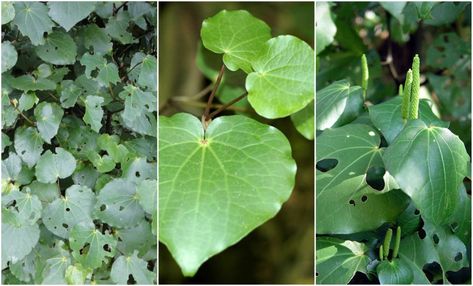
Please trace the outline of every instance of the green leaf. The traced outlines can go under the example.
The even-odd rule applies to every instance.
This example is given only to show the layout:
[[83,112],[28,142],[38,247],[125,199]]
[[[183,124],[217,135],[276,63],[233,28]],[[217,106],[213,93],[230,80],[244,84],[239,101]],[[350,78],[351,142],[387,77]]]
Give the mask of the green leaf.
[[305,108],[300,111],[296,113],[291,115],[291,119],[298,132],[300,133],[306,138],[310,140],[314,140],[314,104],[315,103],[311,102]]
[[1,45],[2,49],[2,60],[1,71],[2,73],[7,71],[14,67],[17,61],[18,57],[18,56],[17,52],[15,48],[9,41],[5,41],[4,43],[3,41]]
[[[384,149],[379,147],[380,143],[380,137],[370,126],[358,124],[351,124],[343,127],[325,130],[317,139],[317,156],[316,191],[317,233],[334,233],[345,234],[376,229],[386,222],[393,222],[400,213],[407,207],[408,198],[399,191],[389,191],[397,188],[396,183],[388,173],[381,174],[380,178],[382,182],[381,191],[373,188],[368,183],[368,173],[372,170],[383,167],[382,156]],[[321,165],[329,159],[336,160],[336,165],[329,170],[324,170]]]
[[80,61],[81,64],[85,66],[85,74],[87,78],[91,78],[91,74],[95,69],[100,68],[107,65],[107,63],[103,56],[99,54],[94,54],[92,55],[88,53],[85,53],[82,57]]
[[44,209],[42,217],[43,222],[48,230],[60,237],[65,238],[69,238],[69,231],[77,224],[81,222],[92,223],[92,214],[93,208],[96,202],[95,194],[87,187],[77,185],[73,185],[66,190],[65,197],[58,198],[52,202]]
[[147,87],[150,91],[154,91],[157,90],[157,61],[155,57],[151,55],[147,55],[142,61],[141,66],[140,75],[139,73],[138,84],[142,87]]
[[54,82],[48,79],[41,78],[37,79],[30,75],[23,75],[18,77],[10,79],[10,83],[13,88],[21,90],[27,92],[27,91],[46,90],[51,90],[55,89],[56,85]]
[[112,171],[115,167],[116,165],[112,157],[111,157],[107,155],[101,156],[97,153],[93,151],[89,151],[87,155],[87,157],[97,170],[98,172],[102,173],[106,173]]
[[252,64],[258,57],[259,52],[264,48],[265,42],[271,38],[270,28],[267,24],[251,15],[249,12],[242,10],[232,11],[222,10],[217,14],[207,19],[202,23],[201,36],[204,46],[209,50],[219,54],[223,54],[223,62],[229,70],[234,71],[241,69],[247,73],[252,72]]
[[98,75],[97,78],[103,85],[114,84],[115,84],[121,81],[120,80],[118,73],[118,69],[116,65],[112,63],[109,63],[101,67]]
[[71,80],[64,80],[66,81],[62,81],[61,86],[62,89],[60,94],[60,98],[61,106],[64,108],[69,108],[74,106],[75,105],[78,98],[82,93],[82,90]]
[[257,113],[267,118],[278,118],[287,116],[302,109],[314,99],[314,54],[312,48],[305,42],[293,36],[279,36],[268,41],[259,55],[252,63],[254,71],[248,75],[245,85],[248,92],[248,100]]
[[43,63],[44,64],[40,64],[34,72],[33,70],[33,75],[37,78],[47,78],[51,76],[53,72],[50,65]]
[[88,16],[95,8],[95,2],[48,2],[49,10],[49,15],[52,19],[66,30],[66,32],[68,31],[77,23]]
[[109,234],[102,234],[99,230],[95,229],[94,224],[80,223],[72,228],[69,239],[70,245],[74,259],[85,267],[94,269],[99,268],[106,259],[114,256],[117,241]]
[[342,80],[333,83],[321,90],[317,91],[316,102],[316,130],[322,130],[329,128],[342,126],[352,121],[361,113],[363,105],[363,96],[361,87],[357,86],[353,86],[346,80]]
[[386,10],[394,17],[400,21],[402,24],[403,20],[403,10],[407,3],[405,2],[396,2],[392,1],[394,2],[379,2],[382,7]]
[[85,268],[80,264],[75,264],[77,265],[71,265],[66,269],[65,276],[66,281],[68,285],[84,285],[87,277],[91,272],[90,270]]
[[431,19],[432,19],[431,11],[432,9],[436,4],[437,3],[429,2],[415,2],[417,13],[419,18],[424,20]]
[[[391,144],[404,127],[405,124],[401,115],[401,105],[402,97],[399,96],[379,104],[375,105],[369,107],[369,115],[372,122],[384,136],[389,145]],[[449,123],[441,120],[432,112],[431,103],[427,100],[421,100],[419,104],[419,118],[427,125],[433,125],[448,128]]]
[[414,281],[414,276],[409,264],[408,264],[403,260],[399,259],[395,259],[391,261],[385,260],[380,262],[376,269],[380,283],[383,284],[393,285],[394,284],[410,284]]
[[30,40],[33,45],[39,45],[44,43],[43,35],[52,31],[54,24],[50,19],[48,15],[48,9],[46,5],[40,2],[15,2],[14,5],[16,14],[13,20],[13,24],[15,24],[23,35],[28,36]]
[[76,44],[70,35],[64,32],[60,31],[55,31],[47,36],[44,44],[37,47],[36,50],[37,55],[44,61],[56,65],[70,65],[76,63],[77,49]]
[[458,64],[461,65],[462,61],[465,61],[464,55],[469,53],[470,49],[470,44],[455,33],[442,33],[436,37],[434,41],[429,46],[427,50],[426,62],[428,66],[440,69],[446,69]]
[[38,181],[44,183],[53,183],[59,178],[63,179],[69,177],[74,171],[76,167],[76,161],[74,157],[67,151],[59,147],[55,148],[56,155],[49,150],[48,150],[41,156],[36,165],[36,176]]
[[4,25],[8,23],[14,19],[15,15],[15,9],[12,3],[12,2],[5,1],[1,3],[1,17],[2,21],[1,24]]
[[428,19],[424,21],[425,24],[430,25],[437,26],[446,25],[452,23],[456,20],[458,15],[464,10],[466,3],[444,2],[443,3],[439,3],[433,7],[431,11],[432,19]]
[[[144,220],[142,220],[138,225],[128,228],[124,228],[116,231],[117,236],[119,237],[117,247],[120,252],[126,254],[131,255],[135,250],[139,250],[139,254],[144,254],[150,249],[152,245],[157,245],[156,237],[152,234],[151,229],[150,223]],[[138,233],[141,235],[136,235]]]
[[102,105],[104,101],[103,97],[97,96],[87,96],[85,100],[84,101],[86,109],[86,110],[85,114],[83,118],[84,122],[90,125],[92,130],[93,130],[98,133],[99,133],[100,129],[102,125],[101,121],[104,113],[101,106]]
[[32,195],[36,195],[39,199],[40,201],[49,203],[53,201],[57,198],[59,198],[59,189],[57,184],[55,183],[49,184],[41,183],[37,181],[33,181],[28,187],[31,189],[31,193]]
[[10,153],[7,159],[2,159],[1,165],[2,175],[2,181],[6,180],[7,182],[12,181],[16,181],[17,178],[21,171],[22,166],[22,162],[19,156],[14,153]]
[[19,100],[18,107],[19,110],[22,111],[26,111],[32,108],[36,104],[40,101],[34,92],[27,92],[22,94]]
[[410,196],[425,219],[437,224],[445,223],[455,210],[459,200],[459,186],[468,173],[467,168],[469,157],[462,141],[448,129],[434,126],[428,126],[420,120],[409,121],[391,145],[387,149],[383,157],[387,170],[392,174],[403,191]]
[[43,140],[40,135],[35,128],[31,127],[19,127],[15,132],[15,138],[14,143],[15,149],[18,154],[22,160],[26,163],[29,168],[33,167],[39,159],[43,150]]
[[10,140],[9,136],[2,132],[1,139],[2,149],[2,153],[4,152],[6,147],[11,146],[12,142]]
[[37,105],[34,111],[34,114],[37,121],[37,127],[39,132],[41,136],[46,143],[51,143],[51,139],[57,134],[64,112],[60,106],[55,103],[43,102]]
[[317,273],[316,284],[348,284],[354,276],[356,272],[361,272],[366,273],[369,261],[368,252],[368,248],[362,243],[347,240],[345,241],[339,239],[327,237],[318,237],[316,240],[317,251],[316,252],[316,269]]
[[122,227],[130,227],[137,224],[144,219],[144,212],[139,202],[139,197],[136,191],[136,185],[123,179],[114,179],[102,188],[97,198],[98,200],[94,210],[97,217],[111,226]]
[[113,44],[110,37],[103,28],[99,28],[96,24],[89,24],[81,29],[79,32],[84,42],[84,46],[88,49],[88,48],[93,46],[94,54],[107,54],[111,52],[113,47]]
[[138,42],[137,39],[134,39],[132,34],[129,32],[127,30],[130,23],[130,18],[127,11],[124,11],[123,9],[118,12],[116,16],[110,17],[106,25],[105,30],[109,36],[118,41],[122,44],[130,44]]
[[70,253],[63,248],[63,240],[57,243],[56,247],[58,251],[51,257],[46,260],[46,264],[42,272],[42,278],[43,276],[42,284],[53,284],[64,285],[67,283],[65,279],[65,272],[68,267],[71,263]]
[[337,27],[333,21],[330,11],[330,3],[321,2],[316,4],[316,13],[317,17],[316,22],[316,55],[317,55],[333,42],[335,35],[337,32]]
[[136,191],[138,196],[139,196],[139,202],[143,209],[149,214],[153,214],[157,209],[157,181],[155,180],[143,180],[137,187]]
[[103,150],[107,151],[107,152],[114,161],[114,162],[119,163],[125,160],[127,156],[129,153],[128,149],[123,145],[119,143],[120,139],[115,135],[110,136],[109,134],[101,134],[97,139],[97,145]]
[[[159,230],[160,239],[168,248],[186,276],[193,276],[201,264],[214,255],[239,241],[254,229],[275,215],[290,195],[294,184],[296,165],[292,158],[290,145],[282,133],[273,127],[262,124],[250,118],[238,115],[219,117],[212,121],[205,132],[199,119],[189,114],[180,113],[169,118],[160,116],[159,152],[160,156],[159,206]],[[232,217],[239,217],[239,224],[228,224]]]
[[2,197],[2,205],[10,209],[15,216],[15,225],[32,225],[36,223],[41,216],[42,205],[40,201],[37,196],[31,195],[29,188],[26,188],[24,192],[16,191],[12,191]]
[[155,127],[156,121],[152,112],[156,111],[157,105],[157,101],[156,94],[149,92],[145,92],[136,87],[128,84],[119,95],[119,97],[125,100],[125,108],[121,115],[126,126],[136,132],[143,134],[152,135],[152,136],[156,134]]
[[146,285],[153,284],[156,279],[156,275],[152,272],[147,269],[147,262],[137,256],[137,250],[130,256],[121,256],[117,258],[114,262],[110,273],[112,281],[118,284],[126,285],[130,275],[134,280],[137,284]]

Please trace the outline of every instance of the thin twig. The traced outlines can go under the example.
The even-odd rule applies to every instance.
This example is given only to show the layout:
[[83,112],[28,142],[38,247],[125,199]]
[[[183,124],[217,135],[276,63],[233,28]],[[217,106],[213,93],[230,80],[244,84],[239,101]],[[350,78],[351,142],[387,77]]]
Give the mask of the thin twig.
[[19,110],[17,106],[11,101],[13,100],[10,100],[10,103],[19,114],[22,117],[31,125],[34,126],[37,124],[31,120]]
[[[176,98],[173,98],[169,103],[181,104],[196,107],[206,108],[207,104],[199,101],[194,101],[184,100]],[[230,110],[242,112],[247,112],[248,110],[244,108],[240,107],[233,106],[229,106],[225,109]],[[213,109],[218,108],[216,109],[223,107],[221,106],[225,106],[222,104],[211,104],[211,108]]]
[[216,116],[218,114],[226,109],[227,109],[234,104],[242,99],[247,96],[248,93],[246,91],[245,93],[238,97],[223,105],[219,108],[210,114],[209,117],[212,118]]
[[221,69],[220,70],[215,84],[211,94],[210,95],[208,99],[207,105],[205,109],[204,113],[202,117],[202,121],[204,122],[210,120],[209,114],[210,108],[210,104],[211,106],[214,97],[219,86],[225,70],[225,65],[222,65]]

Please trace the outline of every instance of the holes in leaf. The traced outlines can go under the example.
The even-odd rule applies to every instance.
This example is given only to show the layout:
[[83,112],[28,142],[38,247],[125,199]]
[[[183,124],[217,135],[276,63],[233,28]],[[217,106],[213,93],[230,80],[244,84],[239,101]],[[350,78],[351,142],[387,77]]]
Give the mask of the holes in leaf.
[[53,48],[56,50],[58,50],[58,47],[56,46]]
[[128,285],[132,285],[137,283],[136,282],[132,274],[129,274],[127,282]]
[[137,171],[136,170],[135,175],[138,179],[140,177],[140,173]]
[[67,211],[65,212],[69,212],[70,210],[70,208],[68,206],[65,210]]
[[419,215],[420,213],[420,212],[417,208],[414,212],[415,215]]
[[24,150],[22,152],[21,150],[21,155],[23,155],[27,152]]
[[420,239],[424,239],[426,236],[426,232],[422,229],[421,228],[418,232],[418,235]]
[[108,244],[106,244],[103,246],[103,250],[107,252],[111,252],[111,250]]
[[436,245],[440,244],[439,243],[439,238],[437,234],[434,234],[433,236],[433,240]]
[[349,204],[353,205],[354,207],[356,205],[354,200],[352,198],[349,202]]
[[385,185],[384,179],[383,177],[386,171],[383,167],[372,167],[367,171],[366,180],[367,184],[371,187],[376,190],[381,191],[384,189]]
[[319,161],[318,161],[316,165],[317,170],[324,172],[330,171],[330,170],[335,168],[338,164],[338,160],[336,159],[324,159]]
[[66,229],[68,229],[68,224],[64,223],[61,225]]
[[379,146],[380,148],[387,147],[388,147],[388,144],[384,136],[381,136],[380,146]]
[[457,222],[453,222],[450,226],[451,230],[454,232],[456,232],[458,230],[459,224]]
[[80,252],[80,255],[86,255],[88,252],[90,245],[91,244],[87,243],[84,245],[85,246],[81,248],[79,252]]
[[147,269],[150,271],[153,271],[154,267],[154,262],[152,261],[148,261],[147,265]]
[[368,198],[366,197],[368,196],[364,195],[361,197],[361,200],[362,202],[366,202]]
[[461,260],[462,260],[463,257],[461,252],[458,252],[454,258],[455,261],[457,262]]
[[100,211],[105,211],[106,210],[106,206],[107,205],[103,204],[100,206]]
[[124,209],[123,205],[122,207],[121,205],[119,208],[119,211],[123,211]]
[[319,275],[318,271],[317,273],[316,271],[316,277],[320,276]]
[[123,241],[119,235],[118,237],[118,241],[121,241],[119,242]]

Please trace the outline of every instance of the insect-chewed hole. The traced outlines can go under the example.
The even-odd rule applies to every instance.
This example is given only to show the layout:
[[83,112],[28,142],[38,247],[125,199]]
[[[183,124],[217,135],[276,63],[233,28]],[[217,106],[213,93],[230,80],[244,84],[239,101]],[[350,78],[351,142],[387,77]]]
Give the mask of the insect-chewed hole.
[[67,229],[68,228],[68,224],[63,223],[62,226]]
[[129,274],[127,282],[128,285],[132,285],[137,283],[136,282],[132,274]]
[[414,212],[415,215],[419,215],[420,213],[420,212],[417,208]]
[[354,207],[356,205],[354,200],[352,198],[349,202],[349,204],[353,205]]
[[368,198],[366,197],[368,196],[364,195],[361,197],[361,200],[362,202],[366,202]]
[[338,160],[337,159],[333,159],[327,158],[329,159],[323,159],[317,162],[316,166],[317,170],[321,171],[322,172],[326,172],[331,170],[335,168],[338,164]]
[[420,239],[424,239],[426,237],[426,233],[425,230],[421,229],[418,231],[418,235]]
[[102,204],[99,209],[101,210],[99,211],[105,211],[106,209],[106,205],[104,204]]
[[80,255],[84,255],[88,253],[88,248],[89,250],[90,245],[91,244],[87,243],[80,249],[79,253],[80,251]]
[[123,211],[124,209],[123,205],[122,207],[121,205],[119,208],[119,211]]
[[137,171],[136,170],[135,175],[138,179],[140,177],[140,173]]
[[103,250],[107,252],[111,252],[111,250],[108,244],[104,244],[106,245],[103,245]]
[[462,260],[463,257],[461,252],[458,252],[454,258],[455,261],[457,262],[461,260]]
[[316,277],[320,276],[319,275],[318,271],[317,273],[316,271]]
[[65,210],[67,211],[65,212],[69,212],[70,210],[70,208],[68,206]]
[[435,244],[439,244],[439,238],[437,234],[434,234],[433,237],[432,237]]
[[369,186],[376,190],[381,191],[384,189],[385,185],[384,179],[383,177],[386,171],[383,167],[372,167],[368,169],[366,177],[366,181]]

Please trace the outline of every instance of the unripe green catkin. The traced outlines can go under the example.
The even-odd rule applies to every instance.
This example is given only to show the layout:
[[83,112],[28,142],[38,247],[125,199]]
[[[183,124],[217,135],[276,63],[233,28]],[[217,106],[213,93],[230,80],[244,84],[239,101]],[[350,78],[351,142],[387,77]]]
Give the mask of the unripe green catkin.
[[419,94],[420,90],[420,60],[418,55],[416,54],[413,60],[412,69],[412,80],[411,95],[411,99],[410,110],[409,119],[417,119],[418,117]]
[[380,245],[379,250],[379,259],[380,261],[384,260],[384,256],[383,245]]
[[392,257],[393,259],[397,257],[400,245],[401,235],[401,228],[402,227],[398,226],[396,231],[395,242],[394,241],[393,255]]
[[384,259],[387,259],[389,254],[390,246],[393,232],[391,228],[389,228],[386,233],[386,235],[384,241],[383,247],[384,251]]
[[367,90],[368,87],[369,73],[366,55],[364,53],[361,58],[362,74],[362,84],[363,96],[365,99]]
[[403,84],[400,84],[399,87],[398,91],[398,95],[401,96],[403,95]]
[[409,117],[409,113],[411,97],[412,83],[412,71],[413,70],[409,69],[406,76],[406,79],[403,92],[402,105],[401,107],[402,117],[406,121]]

